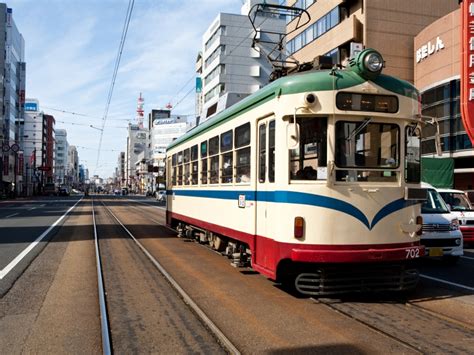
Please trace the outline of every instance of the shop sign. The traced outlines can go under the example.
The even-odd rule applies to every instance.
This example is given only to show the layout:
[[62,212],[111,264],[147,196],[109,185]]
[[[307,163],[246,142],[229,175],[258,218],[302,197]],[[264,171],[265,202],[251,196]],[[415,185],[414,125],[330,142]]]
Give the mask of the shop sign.
[[422,60],[435,53],[445,48],[444,44],[441,38],[438,36],[434,42],[433,44],[431,41],[424,45],[419,48],[416,52],[416,57],[417,63],[421,62]]
[[474,0],[464,0],[461,9],[461,63],[461,110],[462,120],[467,133],[472,143],[474,144]]

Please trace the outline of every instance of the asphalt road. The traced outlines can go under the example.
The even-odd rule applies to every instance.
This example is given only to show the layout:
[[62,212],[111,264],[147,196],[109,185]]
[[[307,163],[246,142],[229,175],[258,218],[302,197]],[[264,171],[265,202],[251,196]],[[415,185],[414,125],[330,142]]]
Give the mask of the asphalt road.
[[[41,241],[36,240],[41,236],[73,206],[79,201],[82,196],[76,196],[74,197],[68,197],[40,198],[27,200],[23,199],[4,201],[0,201],[0,296],[4,294],[23,271],[38,254],[57,231],[59,226],[64,222],[64,218],[53,228],[45,235]],[[69,215],[76,213],[73,208]]]

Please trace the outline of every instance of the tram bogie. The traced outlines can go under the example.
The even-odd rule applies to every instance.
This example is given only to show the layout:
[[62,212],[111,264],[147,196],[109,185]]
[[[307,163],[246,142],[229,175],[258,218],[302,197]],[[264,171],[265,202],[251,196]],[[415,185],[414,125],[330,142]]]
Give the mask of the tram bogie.
[[231,258],[233,266],[249,266],[273,280],[285,282],[292,279],[299,292],[314,295],[348,291],[411,289],[416,284],[417,274],[410,261],[423,255],[424,250],[420,243],[421,224],[420,191],[420,136],[419,93],[411,84],[380,73],[383,60],[376,51],[370,49],[362,52],[344,69],[313,71],[279,79],[197,127],[170,145],[167,152],[167,224],[177,228],[179,235],[195,238]]

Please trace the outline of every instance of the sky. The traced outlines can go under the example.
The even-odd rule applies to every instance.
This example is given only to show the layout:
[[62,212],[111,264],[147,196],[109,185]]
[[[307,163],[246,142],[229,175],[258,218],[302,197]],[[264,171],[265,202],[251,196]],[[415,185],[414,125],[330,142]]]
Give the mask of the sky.
[[171,114],[195,114],[195,92],[184,98],[195,83],[195,61],[202,44],[202,36],[219,12],[240,13],[242,0],[135,0],[131,19],[104,131],[99,163],[97,164],[100,130],[88,126],[101,127],[129,0],[11,0],[6,2],[8,7],[13,8],[13,18],[25,41],[26,81],[26,97],[38,99],[42,112],[55,116],[57,129],[67,129],[68,143],[77,147],[80,163],[87,167],[91,176],[95,173],[104,178],[111,177],[117,164],[118,153],[126,149],[127,124],[135,122],[137,99],[141,91],[145,101],[145,118],[152,108],[163,108],[170,102],[174,107]]

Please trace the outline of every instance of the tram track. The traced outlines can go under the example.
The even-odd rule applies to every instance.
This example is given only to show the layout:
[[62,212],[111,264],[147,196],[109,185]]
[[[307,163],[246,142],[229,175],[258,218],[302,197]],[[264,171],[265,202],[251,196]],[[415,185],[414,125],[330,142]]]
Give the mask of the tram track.
[[[102,200],[99,208],[93,205],[94,230],[97,237],[97,266],[102,265],[102,270],[98,270],[99,290],[102,294],[107,310],[101,312],[104,353],[110,353],[105,350],[124,352],[134,351],[143,352],[210,352],[214,353],[225,352],[235,354],[241,353],[170,275],[167,271],[138,240]],[[100,280],[101,276],[104,280],[103,290],[100,290]],[[108,334],[110,334],[110,347],[106,340]],[[100,224],[95,221],[98,213]],[[104,320],[108,314],[108,321]],[[147,345],[143,340],[147,338]]]
[[[457,353],[470,353],[474,347],[474,328],[470,325],[459,320],[418,305],[416,300],[408,301],[404,299],[376,300],[369,296],[361,302],[345,301],[323,298],[317,299],[311,298],[312,302],[323,305],[332,311],[349,318],[376,332],[397,342],[418,353],[438,352]],[[145,214],[150,221],[159,224],[164,223],[157,220],[149,208],[132,204],[131,206]]]
[[344,301],[325,298],[310,298],[314,303],[322,304],[332,310],[364,325],[421,353],[470,353],[474,347],[474,327],[446,316],[426,309],[411,302],[404,302],[399,300],[387,301]]

